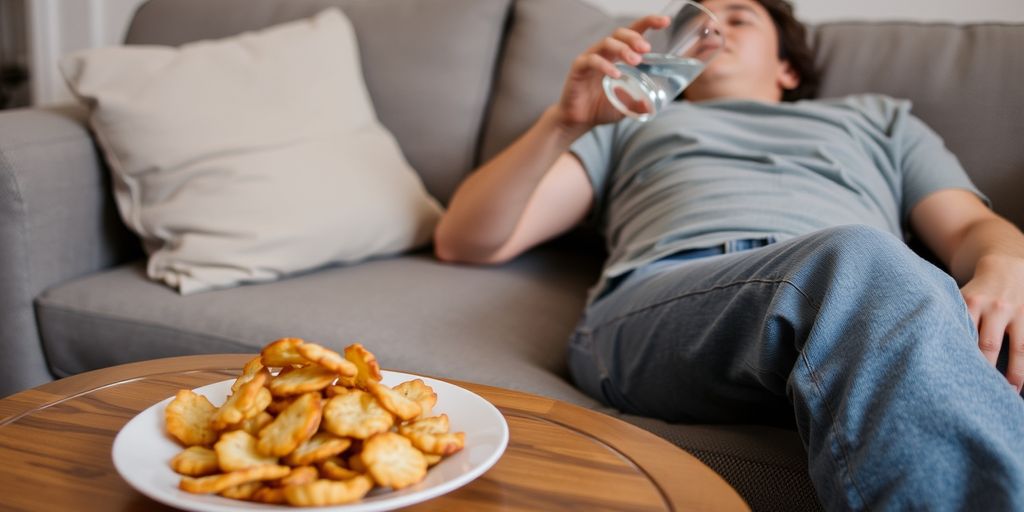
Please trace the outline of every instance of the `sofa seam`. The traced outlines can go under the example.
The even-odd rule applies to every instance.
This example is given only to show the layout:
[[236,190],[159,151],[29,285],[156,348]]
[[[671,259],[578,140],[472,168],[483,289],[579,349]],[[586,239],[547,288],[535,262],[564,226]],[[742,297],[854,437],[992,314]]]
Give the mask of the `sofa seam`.
[[[489,83],[484,99],[482,112],[479,117],[477,135],[471,155],[471,164],[475,170],[481,163],[485,140],[490,131],[488,130],[494,109],[495,95],[499,90],[502,76],[503,65],[508,51],[508,39],[515,22],[518,4],[516,0],[508,0],[507,5],[496,45],[493,64],[488,75]],[[466,179],[464,175],[461,179]]]
[[48,145],[59,144],[78,141],[87,141],[92,139],[90,139],[79,134],[60,137],[44,139],[21,143],[5,145],[4,150],[22,150],[22,149]]
[[36,298],[36,307],[50,308],[62,313],[83,317],[109,320],[119,322],[130,325],[154,328],[162,330],[180,332],[197,338],[202,337],[219,341],[252,351],[256,350],[256,347],[249,346],[237,340],[218,335],[209,335],[188,329],[182,329],[169,326],[135,320],[130,317],[102,312],[73,309],[42,298]]

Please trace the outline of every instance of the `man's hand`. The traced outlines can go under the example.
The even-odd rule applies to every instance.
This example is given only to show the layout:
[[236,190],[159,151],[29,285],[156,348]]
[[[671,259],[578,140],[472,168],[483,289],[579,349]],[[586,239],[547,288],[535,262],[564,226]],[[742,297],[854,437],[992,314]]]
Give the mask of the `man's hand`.
[[[618,121],[625,117],[606,100],[601,81],[606,75],[617,79],[622,73],[613,65],[619,61],[632,65],[640,64],[643,54],[651,50],[650,43],[641,35],[648,29],[659,29],[667,27],[671,22],[667,16],[653,15],[638,19],[627,28],[620,28],[585,51],[574,60],[564,85],[561,97],[556,106],[560,123],[569,130],[583,133],[597,125]],[[641,105],[631,105],[641,110]]]
[[991,364],[995,365],[1005,337],[1009,338],[1009,362],[1006,372],[1006,378],[1019,393],[1024,385],[1024,258],[999,255],[993,255],[980,258],[973,278],[961,289],[973,322],[979,333],[979,348]]

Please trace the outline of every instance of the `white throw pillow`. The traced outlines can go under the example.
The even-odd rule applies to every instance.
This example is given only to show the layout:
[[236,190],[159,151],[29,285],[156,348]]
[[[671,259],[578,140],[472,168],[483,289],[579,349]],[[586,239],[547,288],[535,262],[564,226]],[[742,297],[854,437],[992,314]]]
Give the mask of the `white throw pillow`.
[[269,281],[284,275],[334,263],[351,263],[375,256],[398,253],[427,243],[442,210],[404,158],[393,136],[379,123],[363,80],[356,41],[350,22],[339,9],[330,9],[310,18],[220,40],[195,42],[178,47],[132,46],[88,50],[65,57],[60,66],[72,91],[91,107],[90,123],[113,173],[117,205],[126,224],[142,237],[149,256],[148,274],[185,294],[247,282]]

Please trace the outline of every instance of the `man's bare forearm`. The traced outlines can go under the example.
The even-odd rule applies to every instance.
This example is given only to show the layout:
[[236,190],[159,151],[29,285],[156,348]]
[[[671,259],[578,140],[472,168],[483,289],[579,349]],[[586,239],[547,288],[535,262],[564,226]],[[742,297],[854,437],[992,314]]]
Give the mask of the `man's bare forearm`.
[[512,234],[534,190],[554,163],[583,132],[581,128],[567,128],[560,122],[555,108],[549,108],[529,130],[505,150],[470,175],[457,190],[435,234],[435,251],[444,260],[485,261],[502,247]]
[[1024,261],[1024,236],[1018,228],[1008,221],[1000,217],[994,215],[978,221],[971,225],[965,231],[962,242],[958,246],[950,261],[950,271],[959,283],[965,283],[973,278],[979,266],[983,267],[988,263],[1002,259],[1015,259]]

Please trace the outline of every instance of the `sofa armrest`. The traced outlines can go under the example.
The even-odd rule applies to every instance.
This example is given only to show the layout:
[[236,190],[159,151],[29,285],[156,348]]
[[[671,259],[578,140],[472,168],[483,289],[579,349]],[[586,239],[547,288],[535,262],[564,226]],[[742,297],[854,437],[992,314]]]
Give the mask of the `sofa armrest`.
[[109,178],[85,123],[86,113],[82,108],[69,106],[49,109],[25,109],[0,112],[0,327],[0,397],[53,379],[47,367],[32,302],[44,289],[73,278],[106,268],[141,255],[139,244],[120,222],[109,186]]

